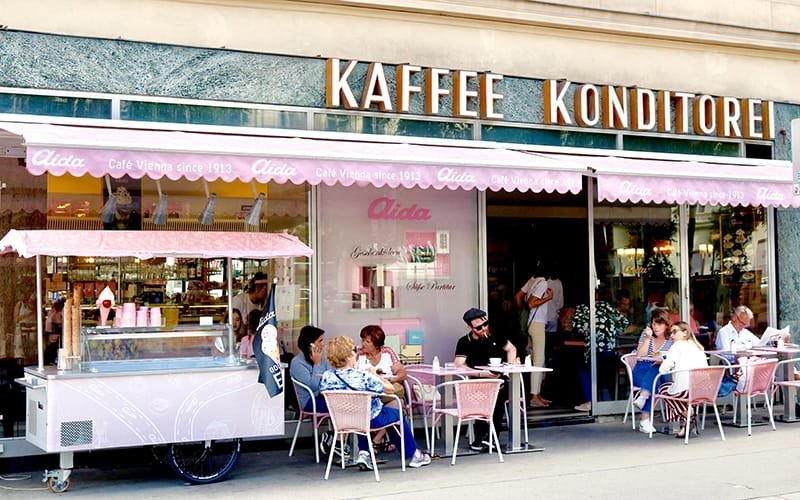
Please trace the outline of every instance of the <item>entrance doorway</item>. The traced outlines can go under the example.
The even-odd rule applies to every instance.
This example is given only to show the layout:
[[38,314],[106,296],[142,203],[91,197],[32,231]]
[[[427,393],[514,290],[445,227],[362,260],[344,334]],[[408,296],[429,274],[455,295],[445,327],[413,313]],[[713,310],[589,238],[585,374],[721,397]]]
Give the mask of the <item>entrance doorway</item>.
[[[515,293],[533,276],[560,280],[563,291],[563,305],[555,316],[554,325],[545,336],[545,364],[555,370],[545,376],[541,384],[541,396],[551,401],[548,407],[529,407],[528,417],[531,423],[586,418],[590,413],[577,411],[573,408],[585,401],[580,378],[590,372],[584,358],[583,336],[573,335],[571,321],[576,305],[588,303],[588,253],[587,202],[585,193],[578,194],[501,192],[486,192],[487,233],[488,309],[493,331],[506,333],[516,346],[522,360],[530,350],[527,329],[528,308],[518,308],[515,302]],[[530,380],[526,380],[526,392],[530,393]]]

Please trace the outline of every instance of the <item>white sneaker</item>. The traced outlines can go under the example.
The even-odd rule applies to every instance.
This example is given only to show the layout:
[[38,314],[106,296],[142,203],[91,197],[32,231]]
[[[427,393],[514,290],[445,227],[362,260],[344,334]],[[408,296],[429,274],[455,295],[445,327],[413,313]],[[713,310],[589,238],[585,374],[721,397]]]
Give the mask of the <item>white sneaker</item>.
[[641,410],[644,406],[646,402],[649,397],[641,394],[634,400],[633,404],[634,404],[637,408]]
[[431,463],[431,458],[429,454],[422,452],[418,449],[408,464],[408,466],[414,468],[418,468],[427,465]]
[[592,408],[592,403],[590,402],[586,402],[581,404],[574,407],[575,410],[581,412],[590,412]]
[[657,432],[657,431],[653,426],[649,419],[640,422],[639,429],[640,432],[648,434]]
[[356,462],[360,470],[364,471],[367,470],[372,470],[373,468],[371,457],[369,451],[360,450]]

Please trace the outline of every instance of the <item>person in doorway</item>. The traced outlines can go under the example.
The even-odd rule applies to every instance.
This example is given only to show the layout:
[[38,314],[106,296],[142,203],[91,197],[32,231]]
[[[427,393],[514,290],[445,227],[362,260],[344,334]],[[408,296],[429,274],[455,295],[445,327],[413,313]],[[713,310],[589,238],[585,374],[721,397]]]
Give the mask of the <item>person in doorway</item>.
[[552,291],[552,298],[547,305],[547,315],[545,329],[546,333],[554,333],[558,331],[558,322],[559,314],[564,305],[564,297],[563,284],[560,278],[560,274],[555,265],[551,265],[547,270],[547,288]]
[[[515,295],[516,304],[519,310],[528,309],[527,328],[532,351],[532,366],[544,367],[545,361],[546,327],[548,315],[548,304],[553,298],[553,291],[548,288],[547,279],[534,274]],[[531,396],[530,407],[546,407],[550,405],[551,401],[541,397],[542,373],[532,373],[530,387]]]
[[231,299],[231,305],[233,309],[238,309],[240,312],[245,325],[247,325],[250,317],[250,312],[254,310],[263,310],[269,292],[269,280],[266,274],[261,272],[257,272],[248,283],[244,290]]
[[672,345],[672,341],[669,337],[672,324],[667,310],[662,308],[652,310],[650,326],[644,329],[640,337],[636,351],[638,358],[632,374],[633,380],[633,385],[641,388],[640,393],[634,403],[641,411],[639,430],[644,433],[656,432],[651,421],[651,392],[662,358],[661,354],[669,350]]
[[[618,361],[616,351],[617,339],[628,325],[628,320],[618,309],[611,305],[603,290],[598,289],[596,293],[595,310],[596,315],[595,330],[598,393],[598,397],[607,400],[611,399],[611,392],[614,385]],[[584,345],[584,367],[578,372],[584,396],[584,403],[574,407],[576,411],[591,411],[592,406],[590,367],[591,343],[590,312],[588,304],[580,304],[576,308],[572,324],[573,330],[583,335]]]
[[[456,347],[454,363],[458,367],[474,367],[488,365],[490,358],[497,358],[504,359],[510,363],[519,363],[515,346],[501,333],[496,334],[490,331],[488,318],[485,312],[476,308],[471,308],[463,314],[462,319],[469,328],[469,332],[458,340]],[[470,446],[473,451],[488,452],[488,444],[484,444],[489,434],[489,424],[481,421],[474,421],[474,439]],[[496,429],[500,429],[504,413],[505,402],[508,398],[508,386],[507,381],[501,387],[493,413],[493,421]],[[493,374],[487,374],[486,377],[498,377]]]

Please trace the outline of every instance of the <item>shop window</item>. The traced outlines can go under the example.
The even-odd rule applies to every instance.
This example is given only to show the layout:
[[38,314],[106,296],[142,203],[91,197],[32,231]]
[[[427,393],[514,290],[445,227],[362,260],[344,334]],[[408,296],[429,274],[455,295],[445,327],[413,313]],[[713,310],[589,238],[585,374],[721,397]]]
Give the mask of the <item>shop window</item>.
[[557,130],[487,125],[483,125],[481,140],[499,142],[555,146],[592,148],[603,149],[616,149],[616,135],[599,133],[579,132],[567,130]]
[[147,121],[177,123],[185,123],[222,126],[237,126],[292,129],[306,129],[306,113],[293,111],[197,105],[133,101],[122,100],[120,108],[120,118],[126,120]]
[[321,287],[320,321],[330,336],[347,335],[359,342],[359,333],[365,325],[380,325],[387,337],[386,344],[395,349],[404,361],[429,361],[436,355],[443,360],[452,359],[456,341],[467,330],[460,318],[466,309],[477,305],[478,289],[477,200],[475,191],[422,189],[398,189],[334,185],[320,187],[320,214],[318,255]]
[[690,267],[690,300],[693,305],[692,322],[696,324],[698,331],[711,336],[728,322],[735,307],[739,305],[747,305],[755,315],[749,329],[760,336],[768,324],[768,275],[766,211],[763,207],[691,206],[689,214],[688,246],[691,250]]
[[745,143],[745,157],[749,158],[762,159],[773,159],[773,148],[771,144],[765,144]]
[[81,98],[0,93],[0,113],[25,114],[85,118],[96,118],[107,119],[111,118],[111,100],[106,99]]
[[731,142],[657,137],[625,135],[623,138],[623,149],[630,151],[641,151],[665,153],[688,154],[716,156],[724,156],[735,157],[740,156],[740,145],[736,142]]
[[314,116],[314,130],[371,134],[455,139],[472,139],[472,126],[464,123],[459,123],[403,119],[353,115],[345,115],[329,113],[319,113]]

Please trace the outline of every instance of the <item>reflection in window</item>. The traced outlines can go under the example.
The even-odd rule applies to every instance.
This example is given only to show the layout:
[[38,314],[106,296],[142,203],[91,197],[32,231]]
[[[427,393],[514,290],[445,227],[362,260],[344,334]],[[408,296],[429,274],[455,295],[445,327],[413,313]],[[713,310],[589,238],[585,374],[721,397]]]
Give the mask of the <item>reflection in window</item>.
[[732,310],[739,305],[745,305],[751,308],[755,316],[750,329],[759,336],[767,326],[767,292],[768,278],[766,213],[762,207],[692,206],[689,212],[689,246],[691,250],[690,267],[691,301],[694,306],[693,319],[700,329],[712,335],[729,321]]
[[598,401],[625,399],[628,390],[627,380],[618,376],[619,357],[634,350],[643,329],[649,324],[651,315],[656,308],[668,308],[673,322],[680,318],[680,299],[678,294],[681,270],[680,265],[679,212],[677,206],[657,205],[626,205],[600,204],[595,209],[594,239],[595,243],[595,265],[600,285],[596,299],[598,303],[598,331],[602,326],[600,322],[609,323],[600,313],[609,308],[599,302],[606,302],[627,320],[628,326],[617,332],[615,342],[597,346]]

